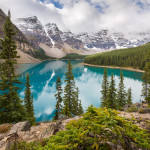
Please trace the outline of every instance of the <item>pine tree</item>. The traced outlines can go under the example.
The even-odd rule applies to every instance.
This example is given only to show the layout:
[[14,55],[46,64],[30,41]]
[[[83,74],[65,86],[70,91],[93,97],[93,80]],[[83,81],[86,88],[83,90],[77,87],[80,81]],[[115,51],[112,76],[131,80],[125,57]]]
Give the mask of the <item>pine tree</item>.
[[64,101],[64,107],[62,109],[62,113],[64,116],[71,117],[72,116],[69,108],[69,104],[68,101]]
[[143,80],[143,85],[142,83],[143,88],[142,91],[142,95],[140,96],[143,96],[144,100],[146,100],[148,96],[148,90],[149,82],[148,84],[149,80],[149,72],[147,64],[144,69],[145,71],[142,78]]
[[107,107],[107,101],[108,91],[109,85],[107,73],[107,69],[105,66],[104,72],[102,85],[102,89],[101,94],[102,92],[101,103],[102,107]]
[[0,78],[2,75],[2,67],[3,63],[1,61],[0,63]]
[[73,94],[72,105],[72,116],[74,116],[78,115],[78,106],[79,96],[79,92],[78,88],[74,88],[76,89],[76,92],[75,90]]
[[72,103],[74,96],[73,98],[74,92],[74,85],[75,85],[74,81],[74,77],[72,71],[72,67],[70,59],[68,62],[67,69],[66,76],[65,80],[66,84],[64,91],[65,92],[63,100],[64,104],[63,111],[62,111],[64,115],[69,116],[71,115],[72,107]]
[[150,62],[147,62],[145,67],[146,69],[144,70],[147,70],[148,74],[147,72],[148,76],[147,78],[149,79],[147,79],[148,81],[148,90],[147,97],[145,97],[145,100],[148,104],[150,107]]
[[84,112],[81,102],[81,100],[79,100],[78,105],[78,115],[82,115]]
[[132,92],[131,88],[129,88],[127,94],[127,103],[128,105],[132,105]]
[[74,116],[83,114],[83,110],[82,106],[81,101],[79,98],[79,90],[80,89],[76,88],[75,94],[73,102],[73,114]]
[[62,99],[61,94],[62,96],[62,90],[63,92],[61,85],[61,80],[59,76],[58,75],[56,82],[56,87],[57,93],[55,95],[57,101],[55,110],[55,114],[53,118],[55,120],[59,119],[61,107]]
[[114,76],[112,73],[111,78],[110,84],[108,92],[107,104],[107,108],[117,109],[116,108],[116,92],[115,83]]
[[126,93],[124,84],[124,80],[122,71],[121,69],[120,77],[120,81],[118,89],[117,98],[117,100],[118,108],[123,107],[125,106],[126,102]]
[[64,89],[64,94],[63,101],[64,105],[62,109],[62,111],[63,115],[70,116],[74,113],[73,110],[73,106],[74,96],[75,90],[74,92],[75,88],[75,85],[74,76],[72,72],[72,67],[70,59],[68,62],[67,68],[67,72],[64,74],[66,74],[66,78],[65,79],[66,85]]
[[142,78],[143,80],[143,85],[142,83],[143,88],[142,91],[142,95],[141,95],[147,103],[148,101],[149,90],[150,86],[149,88],[150,82],[150,63],[148,62],[147,62],[144,69],[145,71]]
[[14,65],[18,64],[17,63],[17,58],[19,58],[19,56],[17,56],[16,46],[14,38],[15,34],[14,26],[11,21],[10,16],[10,10],[7,17],[4,26],[4,32],[5,34],[4,39],[1,39],[1,43],[2,51],[0,55],[1,59],[5,60],[4,61],[3,65],[1,66],[2,72],[1,71],[0,89],[2,92],[2,94],[0,96],[0,112],[1,110],[0,117],[0,123],[9,123],[18,122],[24,120],[25,114],[24,106],[22,104],[22,100],[21,100],[17,91],[19,88],[17,85],[21,83],[18,79],[17,77],[18,77],[15,73],[15,69]]
[[26,116],[27,118],[26,119],[32,123],[30,124],[34,124],[36,120],[34,116],[33,100],[33,96],[31,92],[31,88],[30,90],[31,87],[29,81],[29,74],[27,74],[26,78],[26,82],[25,87],[26,85],[25,94],[24,102],[27,115]]
[[148,95],[146,99],[146,101],[150,107],[150,87],[148,90]]

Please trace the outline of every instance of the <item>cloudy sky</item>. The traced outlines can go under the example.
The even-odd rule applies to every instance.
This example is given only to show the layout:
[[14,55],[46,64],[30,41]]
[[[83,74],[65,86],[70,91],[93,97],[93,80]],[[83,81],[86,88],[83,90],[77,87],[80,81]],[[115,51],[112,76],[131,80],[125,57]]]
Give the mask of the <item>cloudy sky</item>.
[[50,22],[55,22],[59,26],[61,30],[70,30],[75,33],[84,32],[95,32],[100,29],[109,29],[114,31],[135,32],[150,32],[150,0],[0,0],[0,8],[6,13],[9,8],[12,14],[13,19],[15,18],[31,16],[36,15],[43,24]]

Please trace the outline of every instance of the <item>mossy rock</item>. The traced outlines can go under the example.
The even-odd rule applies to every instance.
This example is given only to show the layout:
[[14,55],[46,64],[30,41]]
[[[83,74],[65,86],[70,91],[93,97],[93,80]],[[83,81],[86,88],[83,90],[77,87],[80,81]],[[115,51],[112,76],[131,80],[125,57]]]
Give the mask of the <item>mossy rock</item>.
[[140,109],[139,112],[140,113],[144,114],[149,113],[150,113],[150,108],[142,108],[144,109]]

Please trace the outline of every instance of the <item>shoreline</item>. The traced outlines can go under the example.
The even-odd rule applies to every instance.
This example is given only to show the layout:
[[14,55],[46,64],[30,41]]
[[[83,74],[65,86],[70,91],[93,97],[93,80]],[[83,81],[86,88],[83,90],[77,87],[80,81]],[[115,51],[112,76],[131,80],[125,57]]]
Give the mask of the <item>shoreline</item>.
[[84,63],[79,63],[85,66],[97,67],[101,68],[105,68],[106,66],[106,68],[115,69],[120,69],[127,70],[131,71],[144,73],[145,71],[137,69],[130,68],[120,67],[107,66],[95,65]]

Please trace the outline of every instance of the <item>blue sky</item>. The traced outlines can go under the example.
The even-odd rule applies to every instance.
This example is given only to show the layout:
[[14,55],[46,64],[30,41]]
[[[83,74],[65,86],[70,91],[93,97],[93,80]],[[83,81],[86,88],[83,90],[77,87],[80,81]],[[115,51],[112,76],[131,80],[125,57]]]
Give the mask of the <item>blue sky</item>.
[[[49,1],[46,0],[39,0],[42,2],[46,2],[47,1],[47,3],[51,3],[54,4],[55,7],[62,9],[64,7],[63,0],[61,3],[60,0],[48,0]],[[148,4],[150,2],[147,0],[129,0],[132,2],[136,4],[141,8],[144,9],[144,6]],[[95,4],[95,7],[101,9],[100,5],[98,4],[98,0]],[[93,4],[91,0],[87,0],[85,1],[90,2],[88,3],[92,5]],[[70,1],[73,3],[74,3],[72,0]],[[79,1],[81,0],[76,0]],[[68,1],[69,3],[69,0]]]
[[[62,9],[63,7],[63,5],[59,3],[59,1],[56,2],[55,0],[51,0],[48,2],[54,4],[55,7],[58,8]],[[44,2],[46,0],[41,0],[39,1]]]
[[84,32],[95,32],[101,29],[107,29],[115,31],[128,32],[150,32],[150,17],[150,0],[0,0],[0,8],[6,12],[10,9],[11,10],[13,19],[18,18],[33,16],[37,16],[39,20],[40,20],[42,24],[51,23],[56,23],[61,30],[70,30],[75,33]]

